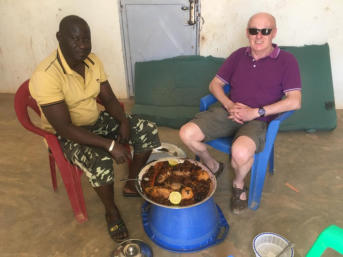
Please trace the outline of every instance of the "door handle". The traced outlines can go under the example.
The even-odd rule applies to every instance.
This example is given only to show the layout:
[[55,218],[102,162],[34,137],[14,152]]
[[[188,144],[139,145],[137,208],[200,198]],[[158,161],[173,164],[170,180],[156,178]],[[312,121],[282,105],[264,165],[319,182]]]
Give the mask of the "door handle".
[[196,24],[195,18],[196,14],[195,3],[198,1],[196,0],[189,0],[189,18],[188,23],[189,25],[193,25]]

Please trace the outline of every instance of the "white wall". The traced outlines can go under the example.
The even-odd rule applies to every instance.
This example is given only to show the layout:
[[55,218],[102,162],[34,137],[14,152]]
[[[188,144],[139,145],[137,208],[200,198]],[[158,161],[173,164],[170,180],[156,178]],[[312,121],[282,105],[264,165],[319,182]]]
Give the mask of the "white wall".
[[86,20],[91,27],[93,51],[100,57],[104,64],[107,75],[112,86],[115,90],[116,95],[120,98],[128,98],[128,93],[126,83],[119,18],[119,3],[115,0],[4,0],[0,0],[0,22],[1,26],[0,37],[0,71],[1,79],[0,92],[15,92],[18,86],[31,75],[37,64],[57,47],[57,41],[55,35],[57,31],[60,20],[66,15],[75,14],[80,16]]
[[[0,74],[1,78],[0,91],[14,93],[21,82],[29,78],[36,65],[46,56],[58,46],[55,37],[59,22],[65,15],[74,14],[81,16],[89,23],[92,33],[93,51],[102,59],[111,84],[118,98],[128,98],[125,74],[120,27],[119,5],[117,0],[0,0],[0,21],[1,25],[0,36]],[[239,47],[247,44],[244,31],[248,18],[256,12],[265,11],[272,13],[277,18],[278,34],[275,40],[279,45],[298,46],[306,44],[321,44],[329,42],[336,108],[343,109],[343,71],[343,48],[343,0],[215,0],[200,0],[204,22],[201,33],[200,54],[226,57],[234,50]]]

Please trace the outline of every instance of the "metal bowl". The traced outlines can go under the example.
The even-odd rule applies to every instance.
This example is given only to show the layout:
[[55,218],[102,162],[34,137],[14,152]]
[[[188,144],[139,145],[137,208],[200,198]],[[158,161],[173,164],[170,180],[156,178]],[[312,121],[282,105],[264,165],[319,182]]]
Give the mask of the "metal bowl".
[[116,249],[115,249],[111,255],[111,257],[153,257],[153,253],[151,247],[147,244],[141,240],[137,239],[129,239],[120,243]]

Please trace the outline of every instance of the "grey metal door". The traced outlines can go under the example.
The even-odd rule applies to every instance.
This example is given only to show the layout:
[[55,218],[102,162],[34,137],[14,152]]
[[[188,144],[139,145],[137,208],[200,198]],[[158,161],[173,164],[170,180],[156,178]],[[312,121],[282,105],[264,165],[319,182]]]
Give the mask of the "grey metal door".
[[134,66],[136,62],[154,60],[172,57],[182,55],[195,55],[199,53],[198,46],[199,24],[198,20],[200,9],[199,0],[120,0],[121,14],[122,33],[124,41],[124,52],[126,64],[126,69],[127,81],[130,95],[134,96]]

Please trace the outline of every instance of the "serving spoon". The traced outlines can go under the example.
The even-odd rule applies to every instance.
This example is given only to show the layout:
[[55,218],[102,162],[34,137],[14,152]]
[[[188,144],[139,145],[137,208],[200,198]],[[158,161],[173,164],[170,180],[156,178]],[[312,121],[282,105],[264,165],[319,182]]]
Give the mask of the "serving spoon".
[[[123,178],[125,179],[120,179],[120,181],[138,181],[138,178]],[[149,181],[149,179],[150,178],[146,177],[142,179],[145,181]]]

